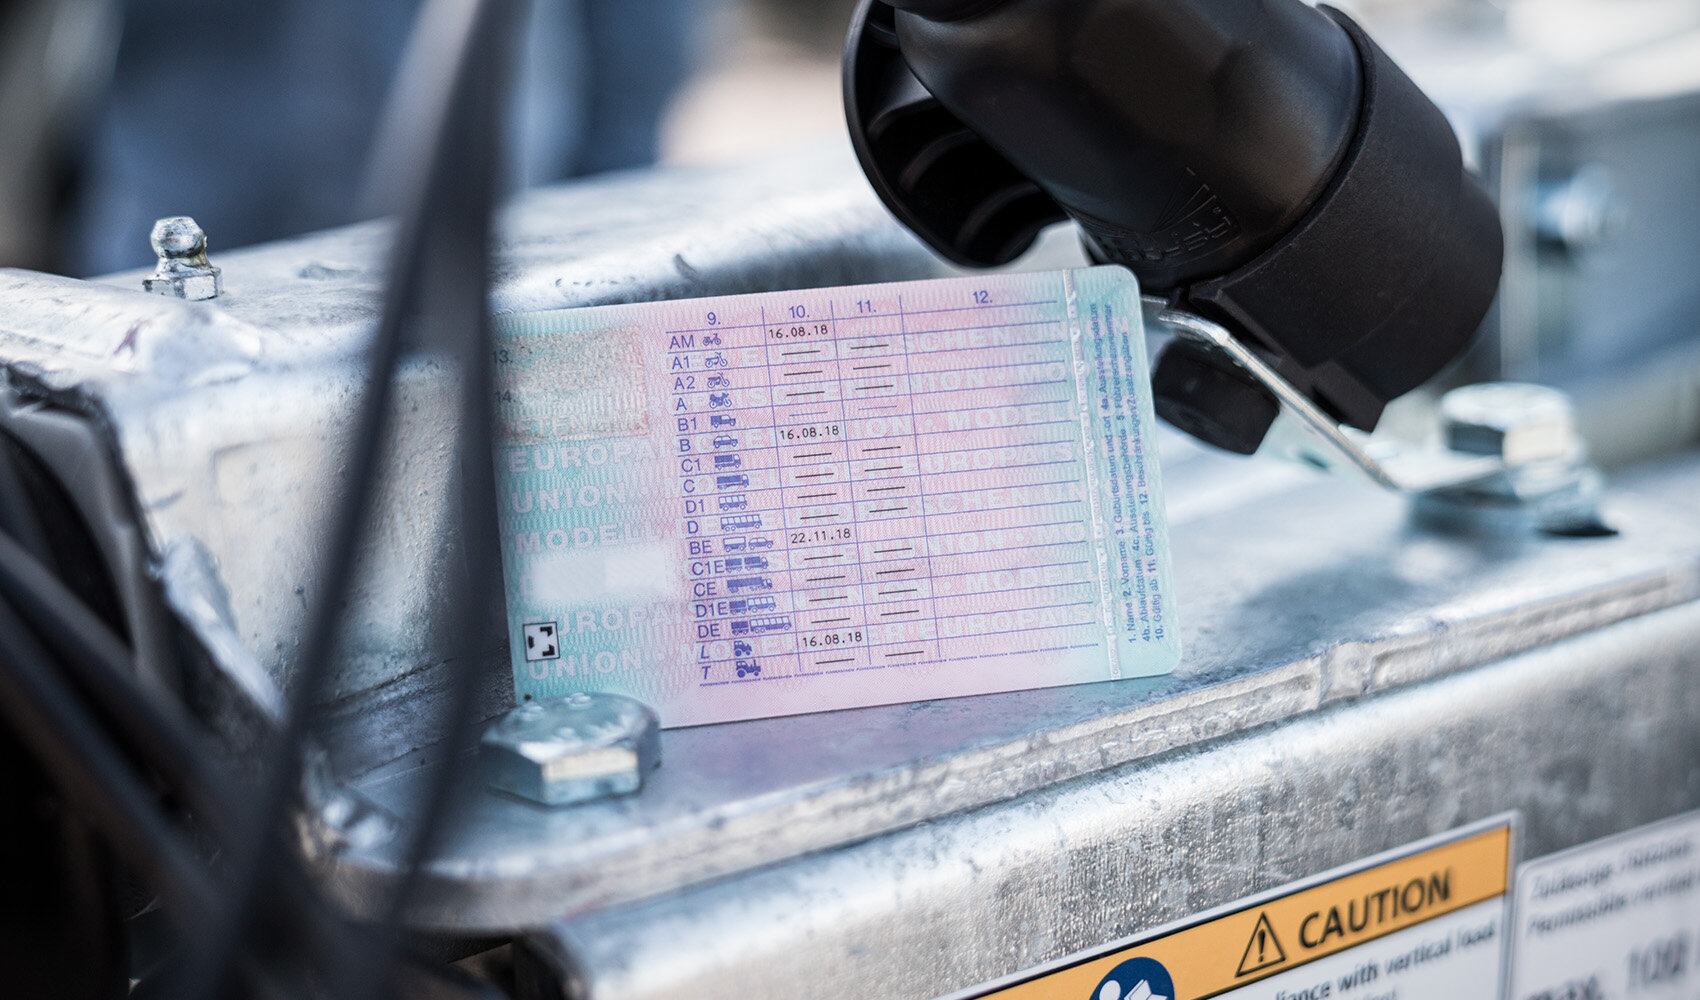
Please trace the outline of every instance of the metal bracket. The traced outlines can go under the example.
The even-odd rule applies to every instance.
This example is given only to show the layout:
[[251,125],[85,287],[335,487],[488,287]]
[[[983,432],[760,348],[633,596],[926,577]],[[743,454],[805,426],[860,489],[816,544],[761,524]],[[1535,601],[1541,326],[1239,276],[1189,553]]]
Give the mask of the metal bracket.
[[1275,396],[1282,412],[1260,451],[1272,453],[1337,474],[1368,481],[1396,493],[1421,494],[1487,480],[1506,471],[1504,458],[1429,448],[1413,447],[1390,441],[1370,441],[1368,436],[1334,420],[1221,325],[1190,312],[1173,307],[1167,300],[1154,296],[1142,296],[1146,321],[1179,336],[1219,349]]
[[1574,429],[1568,399],[1555,389],[1533,385],[1490,383],[1451,390],[1440,402],[1446,441],[1441,447],[1415,445],[1388,439],[1376,440],[1333,419],[1220,324],[1172,306],[1160,297],[1142,298],[1147,323],[1221,351],[1274,395],[1282,408],[1259,450],[1342,476],[1366,481],[1410,498],[1419,517],[1432,524],[1514,535],[1532,530],[1552,535],[1596,537],[1613,533],[1598,514],[1602,477],[1587,459],[1586,448]]

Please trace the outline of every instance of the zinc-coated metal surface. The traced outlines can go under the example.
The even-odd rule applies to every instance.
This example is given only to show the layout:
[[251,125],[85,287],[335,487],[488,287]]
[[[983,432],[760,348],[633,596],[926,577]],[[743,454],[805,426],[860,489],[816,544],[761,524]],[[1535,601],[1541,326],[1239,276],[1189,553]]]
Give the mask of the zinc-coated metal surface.
[[[487,794],[427,875],[414,919],[424,925],[471,932],[583,915],[1008,800],[1218,737],[1302,719],[1331,704],[1431,681],[1700,597],[1700,519],[1683,506],[1618,490],[1606,506],[1619,537],[1502,539],[1443,535],[1414,525],[1400,497],[1274,464],[1207,455],[1167,435],[1163,437],[1184,657],[1172,676],[663,732],[661,765],[639,796],[552,812]],[[394,867],[393,843],[369,843],[322,854],[331,884],[357,907],[378,894]],[[422,769],[412,760],[371,774],[356,785],[376,806],[401,814]],[[1700,461],[1687,474],[1700,491]]]
[[632,1000],[673,998],[748,1000],[816,995],[852,1000],[946,995],[1510,809],[1522,811],[1522,856],[1531,858],[1700,806],[1700,605],[1689,604],[1599,629],[1549,647],[1403,690],[1341,702],[1281,725],[1195,745],[996,805],[688,892],[551,924],[530,937],[522,969],[539,996]]

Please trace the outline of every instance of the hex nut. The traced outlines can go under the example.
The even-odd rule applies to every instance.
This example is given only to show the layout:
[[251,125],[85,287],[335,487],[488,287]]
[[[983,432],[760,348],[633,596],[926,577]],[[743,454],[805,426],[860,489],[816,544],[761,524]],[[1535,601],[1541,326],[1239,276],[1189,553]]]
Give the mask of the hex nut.
[[1440,410],[1446,446],[1454,451],[1499,457],[1511,468],[1549,460],[1577,458],[1580,447],[1570,400],[1563,392],[1544,386],[1524,383],[1500,382],[1468,386],[1450,391],[1441,399]]
[[1455,451],[1499,458],[1503,463],[1496,474],[1458,485],[1424,492],[1415,501],[1419,517],[1434,524],[1504,535],[1518,535],[1533,531],[1572,535],[1611,534],[1599,515],[1600,475],[1587,461],[1585,445],[1576,430],[1570,401],[1564,393],[1549,387],[1518,383],[1486,383],[1453,390],[1441,398],[1440,411],[1447,446]]
[[481,739],[482,771],[488,787],[546,805],[562,805],[635,792],[641,787],[645,774],[659,762],[659,725],[654,711],[639,701],[618,695],[576,693],[568,696],[524,702],[490,725]]
[[211,264],[206,254],[206,236],[194,219],[185,216],[158,219],[152,230],[150,240],[158,260],[154,274],[142,282],[147,292],[196,301],[216,298],[222,291],[221,269]]

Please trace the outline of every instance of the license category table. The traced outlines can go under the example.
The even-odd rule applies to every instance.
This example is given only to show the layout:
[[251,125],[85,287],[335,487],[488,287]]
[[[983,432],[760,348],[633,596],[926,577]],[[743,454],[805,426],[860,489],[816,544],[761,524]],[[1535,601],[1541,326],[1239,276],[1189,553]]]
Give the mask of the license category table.
[[[1172,654],[1155,456],[1144,451],[1150,417],[1136,289],[1123,271],[1108,270],[947,280],[605,308],[596,332],[563,355],[549,345],[570,333],[533,316],[506,326],[504,486],[517,680],[522,688],[624,690],[660,704],[722,704],[714,718],[762,714],[1114,677],[1173,665],[1159,656],[1135,666],[1117,636]],[[1095,286],[1082,327],[1082,285]],[[675,708],[663,721],[705,720]]]

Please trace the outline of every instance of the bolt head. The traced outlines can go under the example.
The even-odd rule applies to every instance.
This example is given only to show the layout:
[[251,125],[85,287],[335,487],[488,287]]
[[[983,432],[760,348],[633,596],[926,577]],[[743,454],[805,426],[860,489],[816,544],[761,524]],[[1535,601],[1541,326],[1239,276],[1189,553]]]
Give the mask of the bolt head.
[[151,243],[159,259],[154,274],[142,282],[147,292],[190,300],[206,300],[218,297],[222,291],[221,270],[210,263],[206,255],[206,239],[203,231],[191,217],[167,217],[156,221],[151,234]]
[[1483,383],[1456,389],[1443,396],[1439,407],[1447,447],[1455,451],[1499,457],[1510,467],[1577,457],[1580,449],[1571,403],[1566,394],[1550,387],[1523,383]]
[[645,774],[659,762],[659,728],[656,714],[641,702],[618,695],[575,693],[568,696],[524,702],[492,724],[481,738],[481,756],[484,776],[488,787],[547,805],[562,805],[633,792],[640,788]]
[[153,249],[161,259],[177,259],[194,257],[204,254],[207,245],[204,231],[190,216],[161,218],[154,224],[150,238]]

